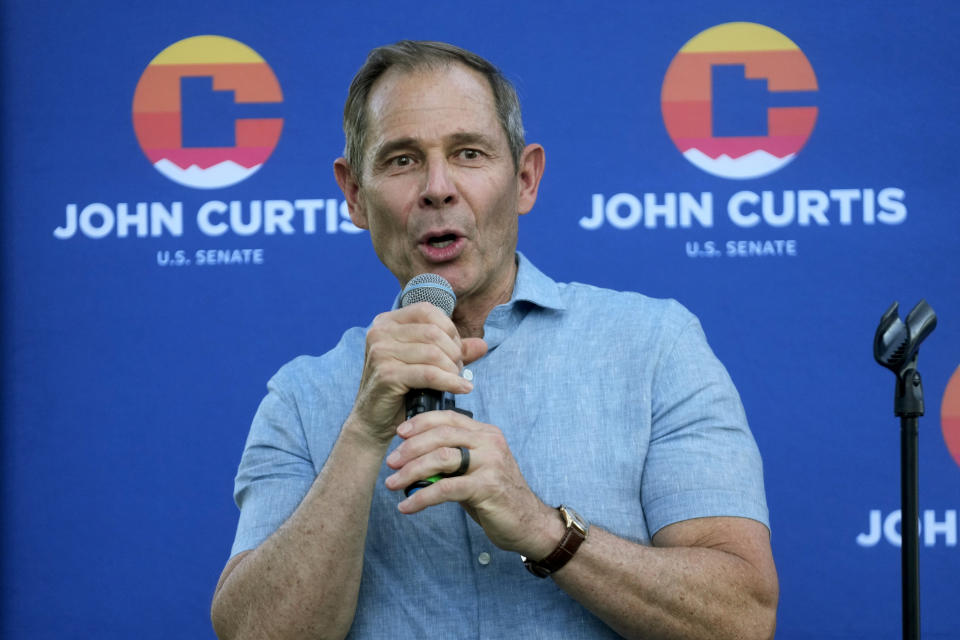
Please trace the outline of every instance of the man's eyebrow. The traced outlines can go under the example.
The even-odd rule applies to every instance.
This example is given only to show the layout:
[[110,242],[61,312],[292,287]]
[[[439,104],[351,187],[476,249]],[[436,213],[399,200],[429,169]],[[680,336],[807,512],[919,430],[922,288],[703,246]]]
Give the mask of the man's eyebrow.
[[472,144],[488,148],[493,148],[495,144],[494,140],[489,136],[481,133],[473,132],[458,132],[448,137],[448,144],[455,146],[468,145]]
[[378,162],[397,151],[403,149],[413,149],[419,146],[415,138],[409,137],[404,137],[388,141],[378,148],[375,155],[374,160]]

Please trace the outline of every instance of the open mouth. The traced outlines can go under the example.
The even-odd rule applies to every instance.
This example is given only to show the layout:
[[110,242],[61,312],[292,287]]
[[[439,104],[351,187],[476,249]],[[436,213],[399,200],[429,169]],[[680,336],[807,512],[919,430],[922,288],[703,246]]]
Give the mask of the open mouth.
[[419,248],[423,256],[431,263],[444,263],[456,259],[464,249],[466,238],[455,231],[446,232],[439,230],[421,238]]
[[453,234],[445,234],[443,235],[431,237],[427,239],[427,244],[432,247],[440,249],[445,248],[452,244],[457,240],[457,236]]

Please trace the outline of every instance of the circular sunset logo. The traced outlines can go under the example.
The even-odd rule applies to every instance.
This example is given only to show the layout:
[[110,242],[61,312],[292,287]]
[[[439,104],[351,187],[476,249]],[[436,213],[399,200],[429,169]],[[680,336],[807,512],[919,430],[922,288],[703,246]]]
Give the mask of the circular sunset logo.
[[796,156],[812,133],[819,112],[814,103],[818,86],[813,69],[803,52],[788,38],[774,29],[756,23],[734,22],[715,26],[696,35],[681,48],[668,67],[661,90],[661,109],[667,131],[675,145],[687,160],[702,170],[722,178],[747,179],[770,174],[782,168]]
[[283,125],[278,109],[283,97],[279,82],[270,67],[256,51],[239,41],[216,35],[204,35],[184,39],[169,46],[152,59],[137,84],[133,100],[133,126],[138,141],[144,153],[157,170],[171,180],[188,187],[210,189],[233,185],[249,177],[265,163],[278,143]]

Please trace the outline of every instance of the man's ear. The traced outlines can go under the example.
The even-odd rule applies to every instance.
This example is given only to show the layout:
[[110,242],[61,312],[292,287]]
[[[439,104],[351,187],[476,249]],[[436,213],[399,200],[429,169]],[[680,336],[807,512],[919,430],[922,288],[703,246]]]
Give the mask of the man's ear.
[[522,153],[519,163],[518,170],[518,213],[522,215],[530,211],[533,207],[537,197],[539,185],[545,169],[545,152],[542,146],[538,144],[531,144],[526,146]]
[[334,163],[335,178],[343,193],[348,206],[349,214],[354,225],[362,229],[368,229],[367,218],[360,194],[360,185],[352,169],[344,157],[340,157]]

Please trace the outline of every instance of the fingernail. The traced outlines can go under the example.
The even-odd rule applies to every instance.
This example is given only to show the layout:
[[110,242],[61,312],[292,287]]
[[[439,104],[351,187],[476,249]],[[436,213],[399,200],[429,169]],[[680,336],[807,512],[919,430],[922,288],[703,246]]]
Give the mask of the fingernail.
[[397,428],[397,433],[402,436],[407,435],[410,431],[412,427],[408,422],[402,422]]

